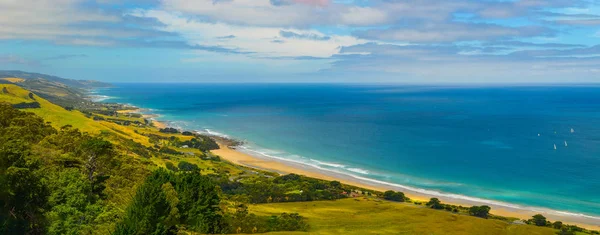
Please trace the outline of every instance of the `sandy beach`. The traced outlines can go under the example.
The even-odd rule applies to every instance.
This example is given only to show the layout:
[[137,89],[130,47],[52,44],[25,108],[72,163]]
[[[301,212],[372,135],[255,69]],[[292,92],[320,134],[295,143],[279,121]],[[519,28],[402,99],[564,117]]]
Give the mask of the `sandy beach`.
[[600,230],[600,219],[577,216],[542,208],[526,207],[516,208],[513,206],[498,202],[500,205],[493,203],[484,203],[466,198],[459,198],[441,195],[433,195],[415,191],[405,188],[401,188],[383,183],[375,183],[371,181],[363,180],[350,176],[321,171],[310,166],[254,156],[226,146],[220,142],[221,149],[211,151],[220,157],[233,163],[257,169],[276,172],[280,174],[294,173],[324,180],[336,180],[345,184],[378,191],[394,190],[404,192],[407,197],[417,201],[428,201],[432,197],[436,197],[445,203],[464,206],[483,205],[488,205],[492,208],[491,213],[497,215],[522,219],[529,219],[536,214],[542,214],[552,221],[561,221],[565,223],[577,225],[589,229],[596,230]]
[[168,126],[164,123],[159,121],[153,120],[151,120],[152,124],[157,128],[162,129],[166,128]]

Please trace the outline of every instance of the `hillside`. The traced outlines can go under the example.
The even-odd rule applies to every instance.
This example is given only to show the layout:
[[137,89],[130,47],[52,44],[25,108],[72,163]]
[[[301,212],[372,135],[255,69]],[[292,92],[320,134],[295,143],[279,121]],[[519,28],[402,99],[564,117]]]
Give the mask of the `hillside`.
[[[291,234],[553,234],[558,232],[549,221],[542,227],[511,223],[515,219],[497,217],[486,214],[481,218],[471,215],[471,208],[443,204],[429,205],[411,201],[400,193],[384,193],[293,174],[283,175],[248,168],[223,161],[209,151],[219,147],[211,137],[173,129],[158,129],[140,115],[112,112],[80,111],[61,107],[19,86],[23,81],[15,79],[8,84],[0,84],[0,158],[0,183],[35,181],[35,187],[8,183],[0,189],[0,225],[0,233],[10,234],[35,233],[63,234],[68,233],[115,234],[244,233]],[[36,206],[19,207],[12,204],[24,200]],[[565,229],[577,231],[581,228],[560,225]],[[45,220],[31,220],[31,213]],[[34,113],[32,118],[22,111]],[[147,224],[140,221],[155,221]],[[1,191],[10,189],[12,193]]]
[[111,84],[90,80],[82,80],[68,79],[55,76],[37,73],[31,73],[22,71],[14,70],[0,70],[0,78],[19,78],[25,81],[45,80],[51,82],[63,84],[67,87],[85,89],[111,87]]
[[109,87],[112,85],[96,81],[82,80],[67,79],[49,75],[34,73],[30,73],[19,71],[0,71],[0,84],[15,84],[35,93],[35,94],[63,107],[86,108],[96,108],[97,106],[92,102],[88,100],[86,94],[87,90],[97,88]]

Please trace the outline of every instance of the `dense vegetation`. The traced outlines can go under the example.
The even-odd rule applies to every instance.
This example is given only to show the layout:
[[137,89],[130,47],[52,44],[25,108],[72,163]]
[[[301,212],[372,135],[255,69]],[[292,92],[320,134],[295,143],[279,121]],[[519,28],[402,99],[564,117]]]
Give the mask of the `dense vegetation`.
[[[309,227],[299,214],[283,214],[276,216],[257,216],[243,212],[228,213],[228,207],[222,207],[221,192],[214,180],[219,176],[202,176],[197,165],[181,161],[177,172],[158,169],[152,172],[139,161],[122,154],[114,144],[100,137],[96,137],[67,126],[57,130],[35,115],[17,110],[6,104],[0,104],[0,234],[78,234],[82,233],[117,234],[174,234],[181,230],[205,233],[226,233],[236,231],[254,231],[305,230]],[[138,182],[142,182],[136,191],[132,191]],[[133,194],[133,198],[122,197]],[[245,207],[241,203],[238,208]]]
[[132,158],[124,157],[117,153],[113,144],[98,137],[94,137],[67,126],[58,131],[33,114],[19,111],[6,104],[0,104],[0,234],[72,234],[96,231],[109,231],[110,224],[117,222],[121,210],[118,195],[125,194],[142,178],[147,174],[146,168]]

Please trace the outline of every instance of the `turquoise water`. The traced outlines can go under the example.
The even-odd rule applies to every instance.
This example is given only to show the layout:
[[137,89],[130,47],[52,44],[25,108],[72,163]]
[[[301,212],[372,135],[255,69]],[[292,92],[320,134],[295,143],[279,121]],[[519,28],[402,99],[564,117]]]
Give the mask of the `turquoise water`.
[[424,189],[451,193],[521,205],[541,207],[596,216],[600,214],[600,87],[454,87],[351,85],[309,85],[163,84],[116,84],[119,87],[98,91],[109,98],[106,102],[127,103],[150,109],[161,116],[158,120],[170,120],[172,125],[188,129],[226,135],[247,141],[249,151],[271,157],[287,159],[346,174]]

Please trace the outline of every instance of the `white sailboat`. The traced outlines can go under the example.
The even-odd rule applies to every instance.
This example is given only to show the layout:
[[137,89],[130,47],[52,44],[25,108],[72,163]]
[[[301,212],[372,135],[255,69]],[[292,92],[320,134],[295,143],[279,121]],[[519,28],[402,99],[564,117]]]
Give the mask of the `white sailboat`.
[[554,150],[558,149],[557,148],[556,144],[554,144]]
[[566,141],[564,141],[565,148],[566,147],[568,147],[568,145]]
[[573,128],[571,128],[570,132],[573,133],[575,132]]

